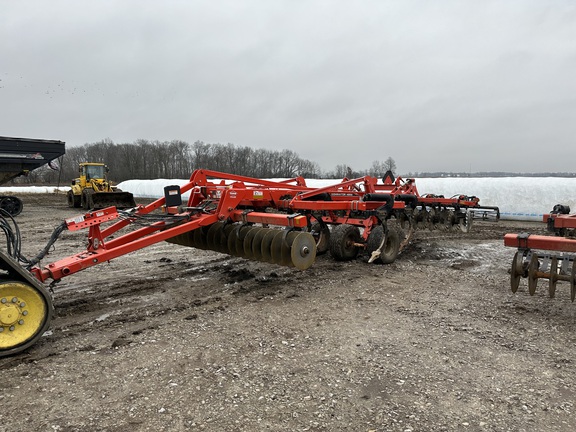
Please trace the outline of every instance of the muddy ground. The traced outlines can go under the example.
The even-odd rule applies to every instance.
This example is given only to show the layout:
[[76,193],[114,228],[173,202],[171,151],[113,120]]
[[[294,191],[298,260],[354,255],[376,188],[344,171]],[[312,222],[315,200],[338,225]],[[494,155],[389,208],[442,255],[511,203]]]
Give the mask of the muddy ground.
[[[558,283],[557,299],[547,298],[547,283],[541,280],[536,297],[528,296],[525,280],[517,294],[511,294],[508,270],[515,250],[503,247],[502,237],[505,232],[544,232],[540,223],[476,223],[471,233],[421,231],[393,265],[368,264],[363,256],[352,262],[336,262],[324,254],[305,272],[165,243],[148,248],[66,278],[53,290],[56,315],[49,332],[27,352],[0,360],[0,431],[13,431],[453,431],[576,431],[576,343],[576,306],[569,301],[569,283]],[[25,210],[18,217],[25,255],[33,256],[45,245],[54,227],[65,218],[79,213],[66,207],[64,194],[56,195],[23,195]],[[86,233],[65,231],[44,263],[78,252],[84,247]]]

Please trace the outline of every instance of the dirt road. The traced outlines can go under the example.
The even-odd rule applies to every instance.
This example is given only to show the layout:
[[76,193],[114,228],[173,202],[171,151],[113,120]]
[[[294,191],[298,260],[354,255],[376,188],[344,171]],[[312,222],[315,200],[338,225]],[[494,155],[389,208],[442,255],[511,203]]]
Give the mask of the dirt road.
[[[0,360],[0,431],[447,431],[576,431],[575,403],[576,399],[576,306],[569,301],[569,284],[559,282],[556,300],[549,300],[543,281],[535,298],[527,295],[524,280],[518,294],[510,293],[508,272],[514,251],[501,245],[504,232],[544,231],[540,224],[503,222],[476,224],[471,233],[421,231],[392,265],[367,264],[365,257],[343,264],[323,255],[305,272],[163,243],[65,278],[54,290],[56,316],[48,333],[26,353]],[[25,209],[18,219],[22,234],[24,255],[33,256],[45,245],[53,228],[63,219],[79,213],[66,207],[64,195],[23,195]],[[65,232],[43,264],[82,250],[85,232]]]

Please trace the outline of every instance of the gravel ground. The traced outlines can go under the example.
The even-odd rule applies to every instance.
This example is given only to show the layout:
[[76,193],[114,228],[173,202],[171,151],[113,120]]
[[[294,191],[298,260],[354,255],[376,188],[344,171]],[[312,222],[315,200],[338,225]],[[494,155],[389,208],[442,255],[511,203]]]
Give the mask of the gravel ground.
[[[525,280],[517,294],[511,294],[508,270],[515,250],[503,247],[502,235],[507,232],[545,232],[542,224],[500,221],[477,223],[471,233],[420,231],[393,265],[367,264],[365,256],[342,264],[323,254],[307,272],[161,243],[66,278],[53,291],[56,316],[48,333],[27,352],[0,360],[0,431],[7,431],[396,431],[576,431],[575,306],[570,303],[568,283],[558,283],[557,299],[549,300],[544,281],[534,297],[528,296]],[[26,256],[37,254],[58,222],[79,212],[67,208],[63,195],[24,195],[25,210],[18,218]],[[85,232],[65,232],[44,264],[82,250],[85,242]]]

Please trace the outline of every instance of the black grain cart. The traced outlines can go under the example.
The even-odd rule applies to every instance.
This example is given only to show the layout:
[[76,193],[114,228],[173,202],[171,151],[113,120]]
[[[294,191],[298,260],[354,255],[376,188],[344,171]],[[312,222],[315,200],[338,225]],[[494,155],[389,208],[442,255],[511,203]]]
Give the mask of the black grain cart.
[[[13,179],[22,175],[26,175],[31,171],[51,162],[56,159],[65,154],[65,143],[57,140],[32,139],[26,138],[4,137],[0,136],[0,185],[4,184]],[[18,215],[22,211],[23,205],[19,197],[0,195],[0,208],[6,211],[12,216]]]

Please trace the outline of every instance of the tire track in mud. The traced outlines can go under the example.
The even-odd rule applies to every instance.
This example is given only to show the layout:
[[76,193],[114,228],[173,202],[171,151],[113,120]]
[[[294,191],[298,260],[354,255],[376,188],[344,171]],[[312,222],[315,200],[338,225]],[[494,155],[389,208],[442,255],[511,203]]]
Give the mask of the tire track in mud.
[[[232,257],[214,252],[176,246],[166,243],[139,255],[135,253],[128,262],[113,267],[110,271],[86,270],[67,278],[54,288],[55,317],[47,334],[31,349],[0,365],[1,370],[21,362],[35,362],[49,357],[66,355],[70,351],[99,351],[116,348],[132,342],[134,338],[150,330],[154,330],[171,320],[196,320],[200,314],[226,310],[231,305],[246,301],[251,302],[256,301],[289,285],[292,270]],[[175,248],[183,249],[187,255],[182,258],[168,258]],[[137,277],[132,276],[137,268]]]
[[[124,329],[128,332],[134,327],[147,327],[150,321],[161,323],[167,316],[176,314],[213,303],[219,303],[221,299],[218,288],[211,279],[217,277],[228,258],[215,255],[201,265],[189,267],[190,262],[172,262],[168,259],[161,258],[157,260],[144,259],[143,264],[146,268],[139,271],[136,277],[131,276],[130,267],[106,273],[105,277],[97,276],[97,287],[92,284],[86,287],[77,282],[55,290],[54,301],[56,312],[56,318],[53,323],[53,342],[57,342],[59,338],[74,336],[92,338],[90,334],[105,333],[107,329]],[[212,274],[210,278],[202,276],[208,273]]]

